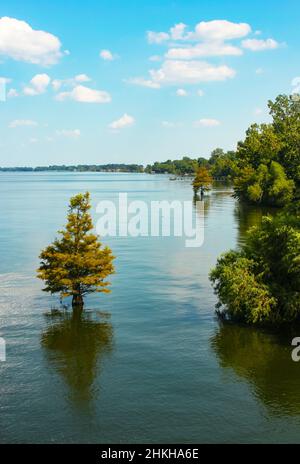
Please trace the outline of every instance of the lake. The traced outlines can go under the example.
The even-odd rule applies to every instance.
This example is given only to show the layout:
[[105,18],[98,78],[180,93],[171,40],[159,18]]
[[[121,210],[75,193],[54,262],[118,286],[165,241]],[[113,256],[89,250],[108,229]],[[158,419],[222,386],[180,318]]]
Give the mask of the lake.
[[0,443],[163,443],[300,442],[300,364],[291,360],[291,338],[260,330],[238,326],[220,324],[213,313],[216,299],[207,275],[221,253],[242,243],[248,227],[260,221],[262,213],[259,209],[242,208],[232,197],[230,187],[219,184],[205,199],[204,244],[199,248],[186,248],[182,237],[107,237],[102,241],[111,247],[116,258],[116,273],[112,278],[112,293],[87,297],[84,315],[80,318],[69,311],[59,311],[59,297],[42,293],[42,284],[35,276],[40,250],[53,240],[57,232],[65,223],[68,200],[74,193],[91,191],[93,219],[97,220],[96,205],[101,200],[117,200],[119,192],[128,193],[129,200],[192,200],[192,189],[189,181],[169,181],[168,176],[136,174],[99,173],[0,173],[0,336],[6,340],[6,362],[0,362]]

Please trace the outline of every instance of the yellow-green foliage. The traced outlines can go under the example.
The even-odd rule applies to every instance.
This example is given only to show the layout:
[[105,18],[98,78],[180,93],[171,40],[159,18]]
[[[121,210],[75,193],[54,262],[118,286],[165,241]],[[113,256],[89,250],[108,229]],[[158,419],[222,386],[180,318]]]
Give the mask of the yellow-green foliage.
[[108,285],[110,284],[105,279],[114,272],[113,261],[114,257],[109,247],[103,247],[99,241],[98,236],[92,233],[93,226],[91,217],[88,211],[91,209],[89,192],[83,194],[79,194],[71,198],[70,202],[66,228],[63,230],[59,231],[60,237],[42,251],[40,255],[41,262],[38,271],[38,278],[44,280],[46,284],[44,291],[54,293],[59,292],[62,297],[73,296],[73,300],[77,298],[81,299],[85,294],[93,292],[109,292]]
[[197,193],[200,189],[205,190],[209,190],[213,180],[208,171],[205,167],[199,167],[197,171],[196,172],[195,177],[193,181],[193,188],[195,193]]

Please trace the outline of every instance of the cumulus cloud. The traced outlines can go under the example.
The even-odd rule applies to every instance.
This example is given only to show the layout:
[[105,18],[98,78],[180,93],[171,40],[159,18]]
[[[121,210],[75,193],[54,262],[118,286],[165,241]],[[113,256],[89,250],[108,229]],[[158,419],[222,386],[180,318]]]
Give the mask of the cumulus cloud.
[[78,129],[74,129],[70,130],[62,129],[64,130],[58,130],[56,131],[56,135],[65,137],[69,138],[73,138],[75,139],[79,137],[80,137],[81,133],[82,132]]
[[215,127],[220,125],[220,121],[216,119],[215,119],[204,118],[194,122],[194,127]]
[[159,69],[149,71],[150,75],[150,79],[134,78],[129,79],[128,82],[138,85],[142,85],[153,88],[159,88],[163,85],[190,84],[196,84],[201,82],[218,81],[222,81],[234,77],[236,73],[235,70],[225,65],[216,66],[207,62],[190,60],[192,61],[166,60]]
[[170,35],[171,39],[176,40],[184,40],[184,35],[186,27],[187,27],[186,24],[182,23],[179,23],[170,28]]
[[168,33],[162,32],[158,32],[148,31],[147,34],[147,38],[149,43],[152,44],[159,44],[170,39],[170,37]]
[[192,47],[183,48],[179,47],[169,49],[166,54],[166,58],[171,59],[193,59],[202,57],[215,56],[223,56],[227,55],[238,56],[243,54],[243,51],[238,47],[218,41],[213,42],[206,42],[198,44]]
[[57,101],[72,100],[83,103],[108,103],[111,101],[111,97],[109,93],[105,91],[92,89],[82,85],[76,85],[72,90],[64,92],[60,92],[56,97]]
[[67,79],[54,79],[52,82],[52,87],[54,91],[58,91],[62,86],[69,87],[73,87],[77,85],[79,83],[89,82],[92,80],[91,79],[88,75],[84,74],[79,74],[74,77]]
[[29,24],[24,21],[9,17],[2,17],[0,20],[0,55],[6,56],[18,61],[22,61],[46,66],[56,64],[63,54],[61,50],[61,42],[57,37],[50,33],[40,30],[34,30]]
[[203,21],[198,23],[193,31],[189,32],[185,32],[187,27],[184,23],[175,24],[168,32],[160,32],[148,31],[147,36],[149,43],[159,44],[170,40],[177,41],[183,40],[194,41],[222,41],[241,38],[247,36],[251,31],[250,25],[246,23],[236,23],[225,20],[213,20],[208,22]]
[[33,96],[43,94],[46,90],[51,81],[50,77],[46,74],[37,74],[31,79],[30,84],[29,86],[24,87],[23,92],[25,95],[29,96]]
[[207,22],[203,21],[197,24],[194,32],[189,35],[187,38],[196,40],[200,39],[207,40],[225,40],[236,39],[241,38],[247,36],[251,32],[251,28],[249,24],[245,23],[235,23],[225,20],[213,20]]
[[186,90],[179,88],[181,89],[177,89],[176,91],[176,95],[181,97],[185,97],[188,96],[188,92]]
[[270,38],[265,40],[261,39],[251,39],[243,40],[242,42],[242,46],[246,49],[248,49],[252,51],[262,51],[267,50],[276,49],[279,47],[279,43],[275,40]]
[[179,83],[196,84],[200,82],[211,81],[222,81],[235,76],[235,71],[231,68],[225,65],[216,66],[212,64],[202,61],[188,61],[166,60],[160,69],[156,70],[151,70],[150,73],[152,81],[158,84],[174,84]]
[[103,60],[110,61],[114,61],[112,60],[116,59],[116,55],[113,54],[110,50],[104,49],[102,50],[101,50],[99,55]]
[[27,119],[18,119],[11,121],[9,124],[9,128],[15,128],[23,126],[30,127],[37,126],[38,124],[36,121]]
[[80,75],[76,75],[74,79],[77,82],[87,82],[91,81],[91,78],[85,74],[78,74]]
[[117,120],[112,122],[109,126],[110,129],[117,130],[127,127],[131,126],[134,124],[135,120],[133,117],[125,113],[121,118]]
[[154,82],[154,81],[150,79],[146,79],[139,77],[135,78],[132,78],[127,80],[128,83],[140,86],[156,89],[160,88],[160,84],[158,82]]

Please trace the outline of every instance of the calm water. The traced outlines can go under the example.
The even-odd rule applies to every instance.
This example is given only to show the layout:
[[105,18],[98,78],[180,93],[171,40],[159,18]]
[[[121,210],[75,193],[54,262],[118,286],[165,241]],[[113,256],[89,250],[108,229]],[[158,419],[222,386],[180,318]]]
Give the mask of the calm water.
[[129,199],[154,200],[191,200],[191,187],[188,182],[170,182],[167,177],[129,174],[30,173],[6,174],[0,175],[0,334],[7,342],[7,361],[0,363],[0,442],[94,442],[99,443],[122,442],[187,442],[300,442],[300,364],[291,361],[290,339],[247,328],[220,325],[214,317],[215,299],[207,276],[218,255],[241,242],[248,227],[260,220],[261,211],[240,209],[225,186],[216,187],[205,201],[205,243],[200,249],[185,248],[182,238],[105,238],[117,257],[116,263],[117,273],[112,279],[112,294],[88,297],[85,315],[81,318],[69,312],[50,311],[58,306],[58,299],[41,292],[42,284],[35,277],[39,251],[54,238],[56,231],[64,225],[67,205],[70,196],[78,192],[90,190],[93,201],[93,216],[96,221],[95,206],[100,199],[116,199],[119,192],[128,192]]

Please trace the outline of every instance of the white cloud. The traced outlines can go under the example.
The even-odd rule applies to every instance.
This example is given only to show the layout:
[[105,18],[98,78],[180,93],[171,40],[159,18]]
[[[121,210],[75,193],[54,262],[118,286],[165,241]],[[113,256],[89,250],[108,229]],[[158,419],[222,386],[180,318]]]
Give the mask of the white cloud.
[[216,119],[215,119],[204,118],[194,122],[194,127],[215,127],[220,125],[220,121]]
[[51,80],[49,76],[46,74],[37,74],[32,78],[30,82],[31,86],[28,86],[24,87],[23,92],[25,95],[32,96],[43,94],[46,90]]
[[59,136],[67,137],[68,138],[72,138],[76,139],[76,138],[80,137],[81,133],[82,132],[78,129],[68,130],[65,129],[61,130],[57,130],[56,133]]
[[29,24],[24,21],[9,17],[2,17],[0,20],[0,54],[11,58],[18,61],[23,61],[35,64],[45,65],[45,66],[57,63],[63,54],[61,51],[61,42],[57,37],[50,33],[39,30],[34,30]]
[[177,89],[176,91],[176,95],[181,97],[185,97],[188,96],[188,92],[186,90],[179,88],[181,89]]
[[80,75],[76,75],[74,79],[77,82],[87,82],[91,81],[91,78],[85,74],[78,74]]
[[227,55],[238,56],[243,54],[243,51],[238,47],[228,44],[226,44],[220,41],[213,42],[206,42],[198,44],[192,47],[186,48],[170,48],[166,54],[166,58],[171,59],[192,59],[201,57],[212,56],[223,56]]
[[10,98],[14,98],[19,96],[19,95],[18,91],[14,88],[11,88],[7,93],[7,97]]
[[32,138],[29,138],[29,143],[34,144],[38,142],[38,139],[34,137],[30,137]]
[[158,32],[148,31],[147,35],[149,43],[159,44],[171,40],[177,41],[181,40],[196,41],[222,41],[241,38],[247,36],[251,31],[250,25],[246,23],[236,23],[225,20],[214,20],[206,22],[204,21],[198,23],[193,32],[185,32],[187,27],[184,23],[175,24],[168,32]]
[[183,40],[184,38],[184,33],[187,26],[183,23],[179,23],[170,28],[170,35],[173,40]]
[[236,39],[247,36],[251,32],[251,28],[249,24],[245,23],[235,23],[225,20],[214,20],[206,22],[203,21],[197,24],[195,28],[195,32],[190,34],[188,38],[196,40],[200,39],[207,40],[225,40]]
[[109,61],[113,61],[116,57],[110,50],[104,49],[102,51],[101,49],[99,56],[104,60]]
[[84,74],[79,74],[75,76],[75,77],[67,79],[54,79],[52,82],[52,86],[54,91],[58,91],[62,86],[69,87],[73,87],[77,85],[79,83],[89,82],[92,80],[91,79],[88,75]]
[[222,81],[235,76],[235,70],[225,65],[216,66],[212,64],[202,61],[186,61],[166,60],[160,69],[156,70],[150,70],[151,79],[154,83],[162,85],[163,84],[175,84],[179,83],[194,84],[207,81]]
[[134,124],[135,120],[133,117],[125,113],[121,118],[117,120],[112,122],[109,126],[110,129],[116,130],[131,126]]
[[199,89],[197,92],[197,95],[200,97],[204,96],[204,94],[203,90]]
[[9,123],[9,128],[15,128],[23,126],[29,126],[34,127],[32,126],[37,126],[38,124],[36,121],[32,120],[21,120],[17,119],[12,121]]
[[160,88],[160,84],[150,79],[146,79],[138,77],[136,78],[132,78],[127,80],[128,83],[140,86],[156,89]]
[[63,83],[63,81],[62,80],[54,79],[51,84],[54,91],[58,91],[61,87]]
[[170,39],[170,35],[168,33],[162,32],[158,32],[148,31],[147,34],[148,42],[151,44],[159,44]]
[[72,100],[83,103],[108,103],[111,101],[111,97],[109,93],[105,91],[99,90],[95,90],[82,85],[76,85],[71,91],[61,92],[56,97],[57,101]]
[[242,46],[246,49],[248,49],[252,51],[262,51],[267,50],[276,49],[279,47],[279,43],[273,39],[268,38],[270,39],[263,40],[257,39],[249,39],[242,41]]

